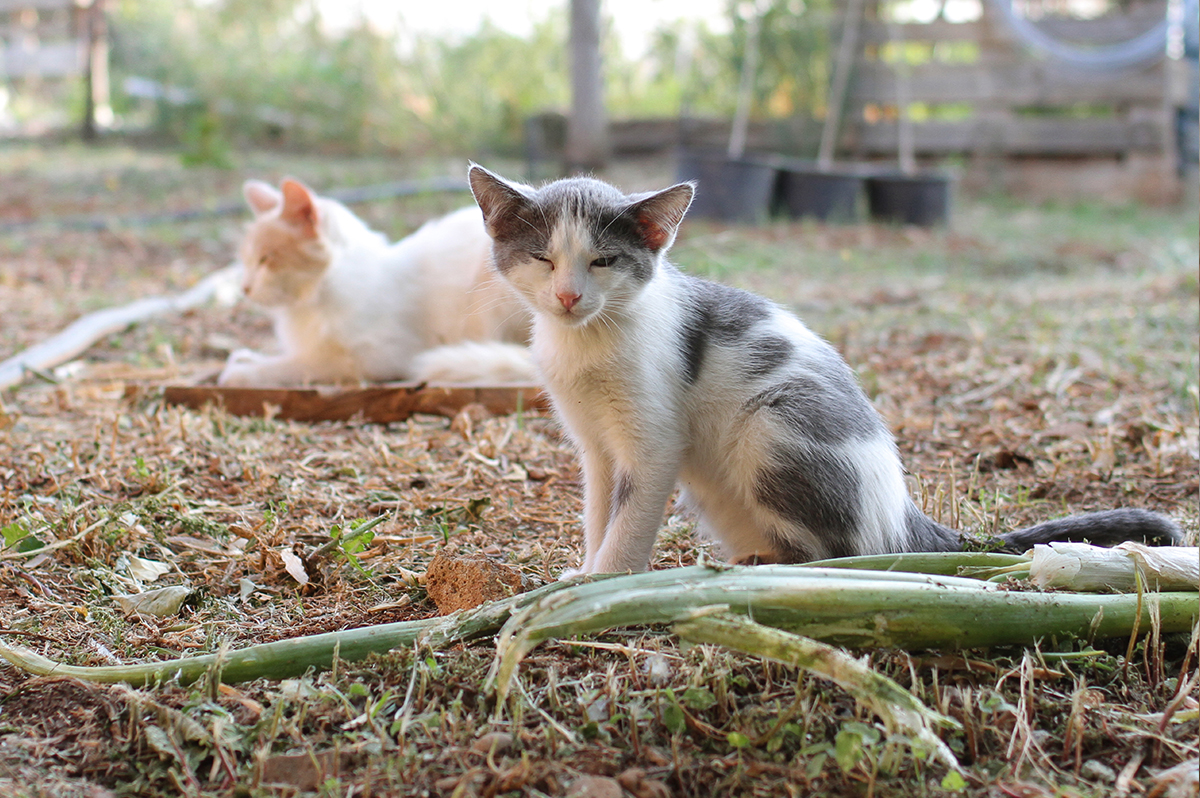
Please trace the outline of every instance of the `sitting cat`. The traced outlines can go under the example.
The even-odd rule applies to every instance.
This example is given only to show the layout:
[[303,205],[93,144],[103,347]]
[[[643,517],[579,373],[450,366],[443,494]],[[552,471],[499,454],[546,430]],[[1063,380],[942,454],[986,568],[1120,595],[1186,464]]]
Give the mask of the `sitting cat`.
[[267,355],[247,350],[234,351],[217,380],[223,386],[281,386],[321,382],[408,380],[431,382],[530,382],[537,377],[526,346],[529,316],[512,292],[486,268],[490,244],[478,209],[471,206],[432,221],[395,244],[369,228],[346,207],[329,198],[319,197],[296,180],[284,180],[280,190],[252,179],[244,184],[244,194],[255,216],[244,237],[240,251],[245,296],[272,313],[282,354]]
[[[698,529],[719,539],[730,558],[741,561],[796,562],[858,554],[961,549],[960,534],[925,517],[908,495],[894,437],[837,351],[790,313],[751,293],[684,275],[664,259],[693,196],[693,184],[680,184],[655,193],[628,196],[593,178],[567,178],[537,189],[510,182],[474,164],[468,177],[494,242],[493,263],[534,312],[532,349],[559,419],[576,445],[583,463],[585,552],[583,573],[645,571],[668,499],[678,483],[699,517]],[[1000,536],[1002,546],[1023,550],[1035,543],[1066,539],[1111,543],[1131,539],[1178,543],[1181,534],[1170,520],[1145,510],[1118,509],[1055,520]]]

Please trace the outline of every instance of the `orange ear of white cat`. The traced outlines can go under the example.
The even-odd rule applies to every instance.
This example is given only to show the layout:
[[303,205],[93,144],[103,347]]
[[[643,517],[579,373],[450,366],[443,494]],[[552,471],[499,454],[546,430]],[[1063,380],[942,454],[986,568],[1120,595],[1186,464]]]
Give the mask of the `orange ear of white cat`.
[[251,179],[246,181],[243,186],[243,193],[246,200],[255,215],[262,215],[276,208],[282,200],[282,194],[272,186],[260,180]]
[[304,185],[298,181],[291,179],[285,179],[281,185],[283,197],[283,206],[280,218],[297,226],[308,236],[315,237],[317,233],[318,213],[313,193]]

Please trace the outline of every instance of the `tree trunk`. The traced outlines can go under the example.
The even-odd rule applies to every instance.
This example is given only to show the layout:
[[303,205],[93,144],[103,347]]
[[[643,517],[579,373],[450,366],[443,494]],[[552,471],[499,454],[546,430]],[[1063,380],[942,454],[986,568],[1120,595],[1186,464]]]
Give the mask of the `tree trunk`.
[[605,108],[600,45],[601,23],[600,0],[570,0],[571,109],[568,121],[565,154],[567,171],[578,172],[602,169],[608,158],[607,123]]
[[108,66],[108,45],[105,0],[96,0],[84,12],[87,16],[87,51],[84,77],[85,107],[82,128],[82,136],[85,141],[94,141],[98,135],[97,125],[108,126],[112,121]]

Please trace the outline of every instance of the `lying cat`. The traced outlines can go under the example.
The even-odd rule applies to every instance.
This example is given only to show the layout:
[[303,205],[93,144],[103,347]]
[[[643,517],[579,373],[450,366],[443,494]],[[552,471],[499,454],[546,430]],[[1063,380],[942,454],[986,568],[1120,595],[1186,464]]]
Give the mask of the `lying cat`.
[[512,292],[486,268],[490,243],[477,208],[469,207],[430,222],[396,244],[370,229],[343,204],[316,195],[296,180],[284,180],[280,190],[252,179],[244,184],[244,194],[255,216],[244,237],[240,251],[245,296],[272,313],[282,354],[267,355],[247,350],[234,351],[217,380],[223,386],[280,386],[322,382],[413,380],[429,382],[531,382],[537,377],[526,346],[529,316]]
[[[664,257],[693,198],[693,185],[679,184],[656,193],[629,196],[593,178],[568,178],[537,189],[510,182],[474,164],[468,177],[494,243],[493,264],[534,312],[532,349],[558,417],[578,448],[583,470],[586,550],[583,573],[645,571],[668,499],[678,483],[699,517],[699,530],[718,539],[732,560],[794,562],[858,554],[961,549],[960,534],[925,517],[908,495],[898,451],[890,431],[837,351],[792,315],[758,296],[679,273]],[[1003,547],[1022,550],[1036,543],[1070,538],[1108,544],[1134,538],[1174,544],[1182,537],[1173,522],[1148,510],[1118,509],[1055,520],[1000,536]]]

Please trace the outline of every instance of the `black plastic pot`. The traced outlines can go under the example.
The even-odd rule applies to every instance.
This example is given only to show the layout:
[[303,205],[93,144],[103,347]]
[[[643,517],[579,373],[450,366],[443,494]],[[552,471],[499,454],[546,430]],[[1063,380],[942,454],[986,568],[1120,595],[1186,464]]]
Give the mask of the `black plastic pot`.
[[680,153],[677,175],[678,180],[697,180],[697,191],[688,215],[694,217],[749,223],[760,223],[768,217],[775,181],[776,167],[768,161],[751,158],[730,158],[724,153],[709,151],[684,151]]
[[899,172],[887,172],[870,175],[866,181],[868,206],[871,217],[881,221],[930,227],[945,223],[948,219],[950,199],[950,176],[940,173],[923,173],[910,175]]
[[775,207],[782,213],[793,219],[810,218],[826,221],[847,223],[856,221],[859,216],[859,200],[863,187],[865,175],[861,168],[848,165],[841,165],[822,170],[816,163],[790,161],[780,164],[775,193]]

